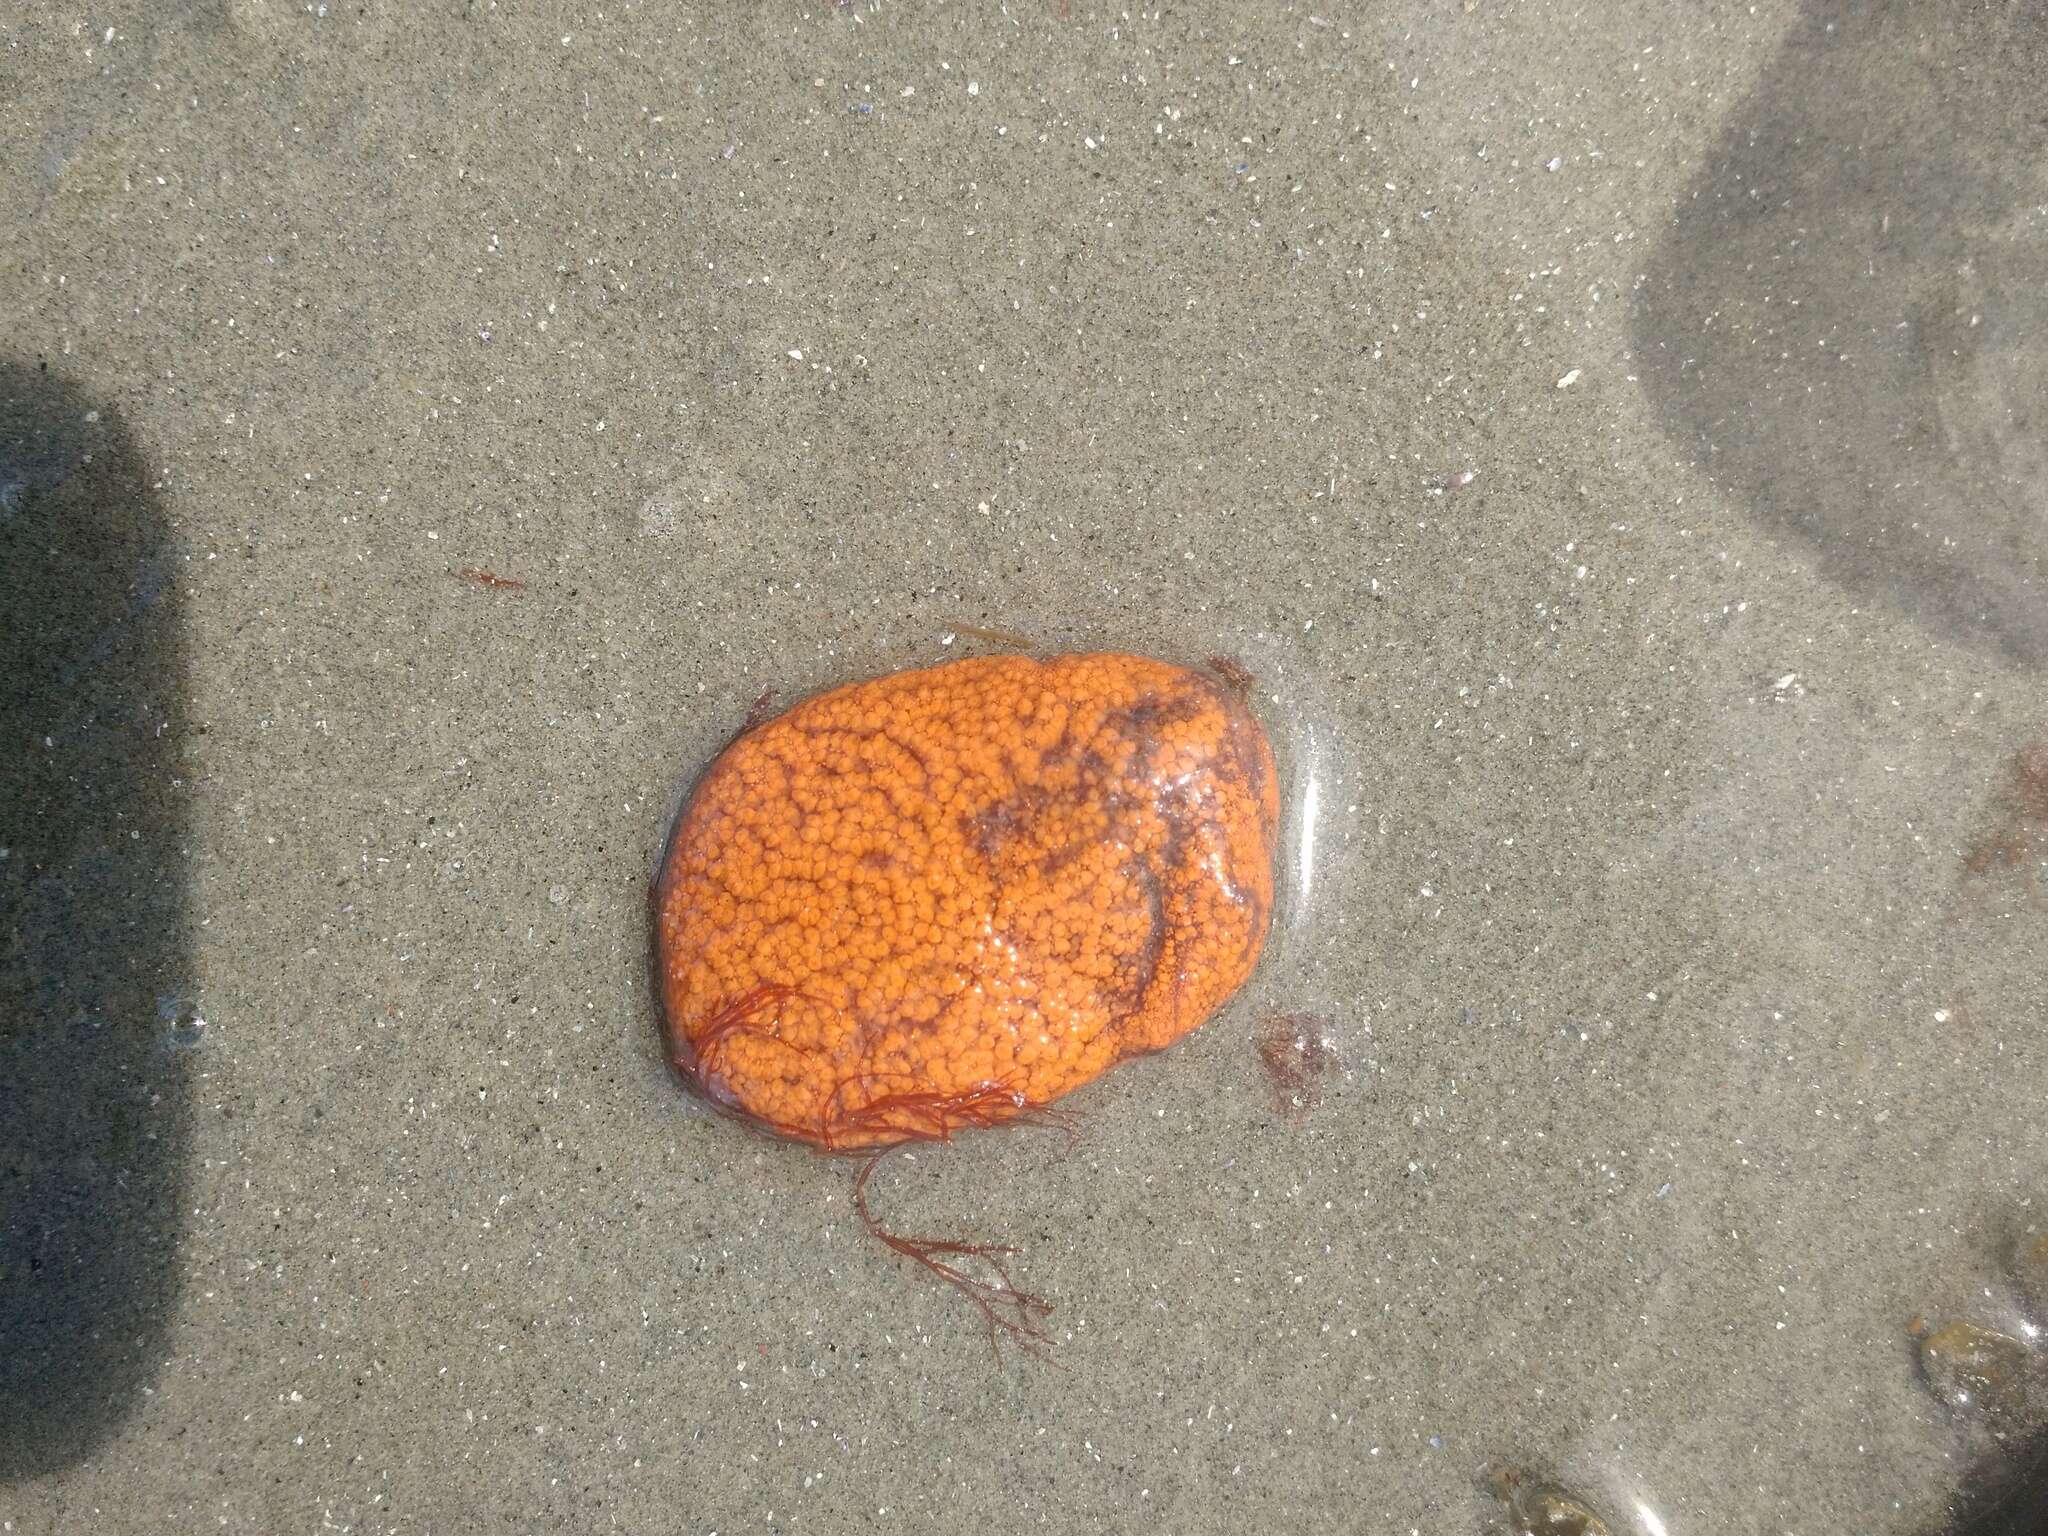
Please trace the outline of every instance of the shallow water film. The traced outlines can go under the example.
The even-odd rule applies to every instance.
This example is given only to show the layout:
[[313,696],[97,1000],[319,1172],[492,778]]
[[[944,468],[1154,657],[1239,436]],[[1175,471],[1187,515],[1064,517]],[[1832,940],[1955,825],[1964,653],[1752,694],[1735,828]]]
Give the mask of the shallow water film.
[[[0,856],[0,1522],[10,1532],[874,1531],[1983,1532],[2031,1528],[2048,1496],[2048,589],[2048,10],[1914,0],[1106,7],[1082,1],[645,4],[21,5],[0,52]],[[933,670],[982,680],[900,740],[777,736],[833,691]],[[1150,659],[1072,689],[1015,683],[1071,656]],[[675,849],[702,858],[664,928],[661,871]]]

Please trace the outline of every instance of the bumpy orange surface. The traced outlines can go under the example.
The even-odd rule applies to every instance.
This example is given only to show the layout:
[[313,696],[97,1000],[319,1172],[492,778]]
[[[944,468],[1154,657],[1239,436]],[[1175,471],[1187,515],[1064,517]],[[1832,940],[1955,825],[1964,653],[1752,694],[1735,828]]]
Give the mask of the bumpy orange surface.
[[1204,1021],[1252,971],[1269,924],[1278,789],[1269,742],[1235,691],[1206,674],[1131,655],[974,658],[837,688],[742,733],[707,770],[673,832],[655,891],[655,947],[668,1043],[675,1066],[715,1101],[780,1133],[832,1149],[876,1147],[997,1123],[1047,1104],[1132,1055],[1164,1047]]

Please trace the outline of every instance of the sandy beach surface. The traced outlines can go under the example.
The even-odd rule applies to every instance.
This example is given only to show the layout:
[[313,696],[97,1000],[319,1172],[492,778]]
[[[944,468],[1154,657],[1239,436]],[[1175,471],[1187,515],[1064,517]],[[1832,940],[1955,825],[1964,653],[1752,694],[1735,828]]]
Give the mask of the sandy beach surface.
[[[2027,1244],[2048,1228],[2048,141],[2040,6],[1451,0],[1108,8],[1081,0],[723,6],[496,0],[12,4],[0,51],[0,1251],[0,1532],[1486,1532],[1507,1529],[1490,1471],[1569,1487],[1620,1533],[1929,1533],[1995,1483],[2048,1413],[2040,1351],[2026,1357]],[[1245,665],[1286,781],[1282,915],[1253,981],[1201,1031],[1072,1095],[1077,1137],[999,1130],[883,1161],[871,1194],[899,1228],[1014,1243],[1014,1273],[1053,1303],[1051,1360],[995,1354],[971,1307],[863,1233],[849,1165],[708,1113],[667,1068],[647,987],[647,882],[668,816],[755,701],[1010,643]],[[2020,1340],[1960,1383],[1919,1361],[1912,1319]]]

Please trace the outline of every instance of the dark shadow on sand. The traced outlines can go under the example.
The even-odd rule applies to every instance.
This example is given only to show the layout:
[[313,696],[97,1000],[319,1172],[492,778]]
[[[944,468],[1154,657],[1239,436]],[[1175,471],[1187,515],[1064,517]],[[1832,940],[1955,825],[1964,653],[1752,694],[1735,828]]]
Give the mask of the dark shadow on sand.
[[2048,92],[2048,7],[1919,0],[1825,0],[1811,6],[1705,163],[1647,269],[1633,325],[1639,373],[1668,433],[1770,530],[1797,541],[1835,582],[1932,630],[2030,667],[2048,666]]
[[197,999],[191,996],[181,772],[185,688],[177,568],[161,508],[117,408],[87,396],[41,362],[0,361],[0,1263],[0,1484],[61,1469],[90,1454],[138,1402],[157,1367],[175,1295],[193,1055],[205,1049]]

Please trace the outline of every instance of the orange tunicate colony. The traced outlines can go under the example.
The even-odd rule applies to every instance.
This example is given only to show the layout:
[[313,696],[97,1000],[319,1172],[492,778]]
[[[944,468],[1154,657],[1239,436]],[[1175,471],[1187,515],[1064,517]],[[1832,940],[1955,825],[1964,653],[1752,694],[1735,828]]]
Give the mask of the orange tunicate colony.
[[839,687],[743,732],[706,771],[672,833],[654,893],[657,982],[673,1064],[711,1100],[776,1132],[830,1150],[874,1149],[1027,1116],[1129,1057],[1166,1046],[1206,1020],[1252,972],[1270,922],[1278,801],[1274,760],[1266,737],[1234,688],[1204,673],[1126,654],[979,657]]

